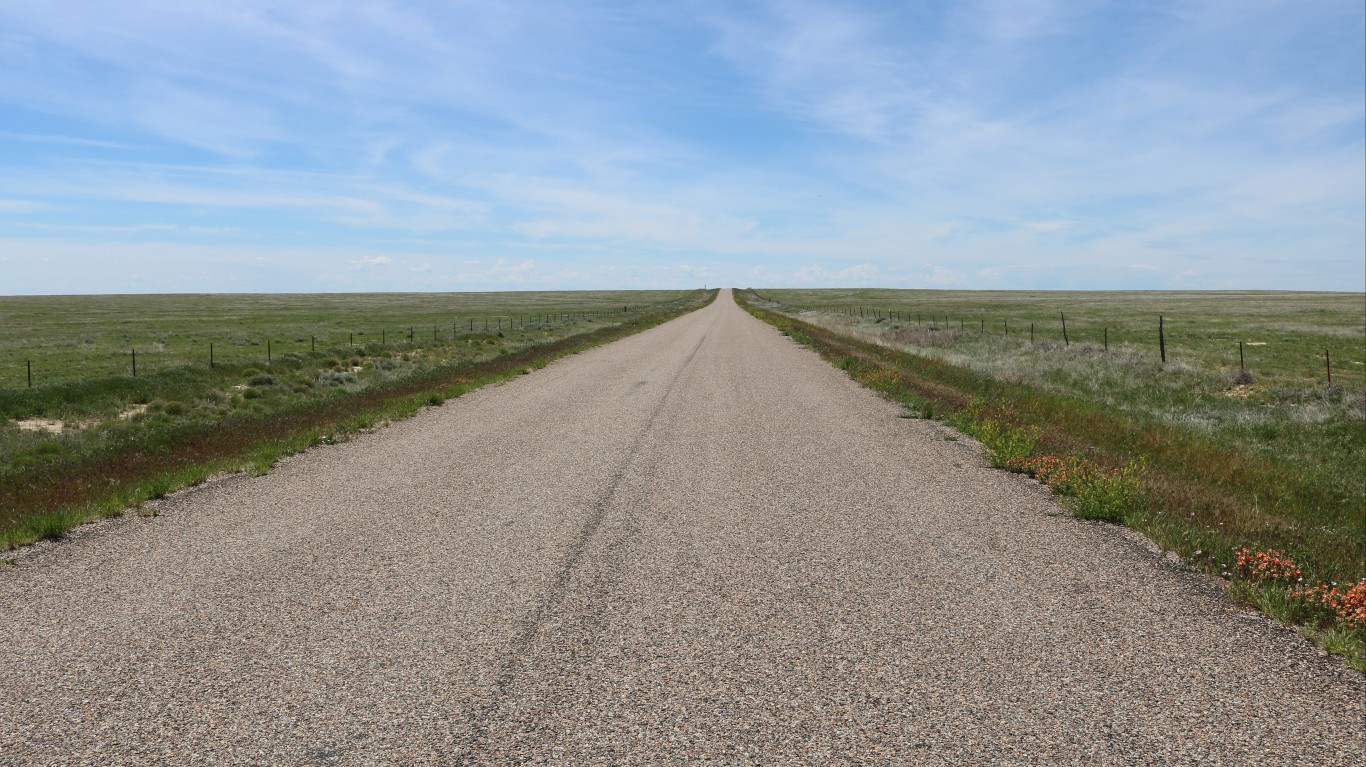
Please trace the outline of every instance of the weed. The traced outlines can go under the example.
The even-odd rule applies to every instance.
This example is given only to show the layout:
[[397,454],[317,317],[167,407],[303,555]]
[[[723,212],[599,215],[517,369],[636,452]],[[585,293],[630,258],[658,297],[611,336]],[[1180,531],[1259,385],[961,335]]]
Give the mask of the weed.
[[979,441],[986,448],[989,460],[995,468],[1009,468],[1012,461],[1028,458],[1032,455],[1042,432],[1039,427],[1023,425],[1012,425],[1002,418],[989,415],[980,403],[974,402],[950,417],[950,423]]

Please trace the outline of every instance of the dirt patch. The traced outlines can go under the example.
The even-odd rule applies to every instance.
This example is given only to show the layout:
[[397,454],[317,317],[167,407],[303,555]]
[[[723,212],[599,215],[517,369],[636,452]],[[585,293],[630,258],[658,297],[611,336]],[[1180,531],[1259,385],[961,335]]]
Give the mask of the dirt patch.
[[137,404],[120,412],[117,417],[120,420],[129,420],[136,416],[147,412],[148,408],[148,404]]
[[65,423],[61,420],[55,419],[33,418],[16,420],[15,422],[19,429],[25,431],[41,431],[56,434],[61,434],[66,428]]
[[1255,390],[1253,386],[1240,384],[1224,392],[1224,396],[1242,400],[1246,400],[1251,397]]

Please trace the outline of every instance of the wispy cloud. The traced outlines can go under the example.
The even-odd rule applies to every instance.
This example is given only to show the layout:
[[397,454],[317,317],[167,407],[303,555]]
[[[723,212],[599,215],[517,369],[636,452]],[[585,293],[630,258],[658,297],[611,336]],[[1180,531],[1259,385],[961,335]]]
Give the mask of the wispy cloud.
[[[55,0],[0,9],[0,245],[139,260],[147,253],[228,264],[271,254],[270,280],[234,279],[242,288],[302,289],[415,288],[436,285],[690,285],[697,280],[984,287],[1366,287],[1366,170],[1362,8],[1354,2],[1161,2],[1136,6],[1095,0],[981,0],[911,4],[694,0],[679,6],[627,2],[556,4],[397,2],[210,5],[138,0],[112,5]],[[37,268],[24,290],[65,292],[73,271]]]

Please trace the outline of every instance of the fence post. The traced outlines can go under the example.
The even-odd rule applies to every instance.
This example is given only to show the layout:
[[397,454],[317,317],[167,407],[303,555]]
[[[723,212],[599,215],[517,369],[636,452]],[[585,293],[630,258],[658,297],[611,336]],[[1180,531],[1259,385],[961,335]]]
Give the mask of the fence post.
[[381,339],[382,346],[387,345],[387,335],[386,331],[382,329],[381,334]]
[[1108,325],[1104,329],[1104,349],[1108,354]]
[[211,369],[215,366],[214,355],[214,346],[212,342],[209,345],[209,365]]
[[1325,363],[1327,374],[1327,382],[1330,387],[1332,384],[1331,361],[1329,350],[1325,349]]
[[310,349],[311,353],[316,351],[316,340],[314,336],[310,334]]
[[132,377],[137,378],[136,356],[136,352],[135,348],[131,348],[132,364]]
[[1035,325],[1031,321],[1030,326],[1030,341],[1032,345],[1035,341]]
[[1240,339],[1239,344],[1240,368],[1240,372],[1245,372],[1244,342]]
[[1160,314],[1159,319],[1159,333],[1160,355],[1162,364],[1166,363],[1165,343],[1164,324],[1164,319]]
[[350,332],[349,335],[349,345],[350,347],[354,347],[354,332]]
[[26,360],[27,378],[28,388],[32,388],[31,360]]
[[1008,338],[1009,334],[1008,319],[1004,319],[1003,322],[1004,332],[1004,336]]
[[1065,344],[1065,346],[1070,346],[1070,341],[1068,337],[1068,333],[1066,324],[1065,319],[1065,314],[1060,311],[1060,315],[1062,323],[1062,327]]
[[267,347],[268,367],[272,362],[272,349],[271,347],[272,343],[269,338],[267,341]]

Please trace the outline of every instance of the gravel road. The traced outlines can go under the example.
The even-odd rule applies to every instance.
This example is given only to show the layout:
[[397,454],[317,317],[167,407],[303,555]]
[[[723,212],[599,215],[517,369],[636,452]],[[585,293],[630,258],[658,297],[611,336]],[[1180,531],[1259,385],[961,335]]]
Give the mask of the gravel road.
[[28,548],[0,570],[0,760],[8,765],[262,764],[825,765],[1355,765],[1363,763],[1364,678],[1287,631],[1228,603],[1211,580],[1181,571],[1122,528],[1073,520],[1033,481],[986,468],[974,446],[936,423],[896,418],[897,410],[740,309],[726,292],[708,309],[453,401],[385,429],[288,459],[267,477],[231,477],[161,501],[157,518],[127,517],[82,528],[71,540]]

